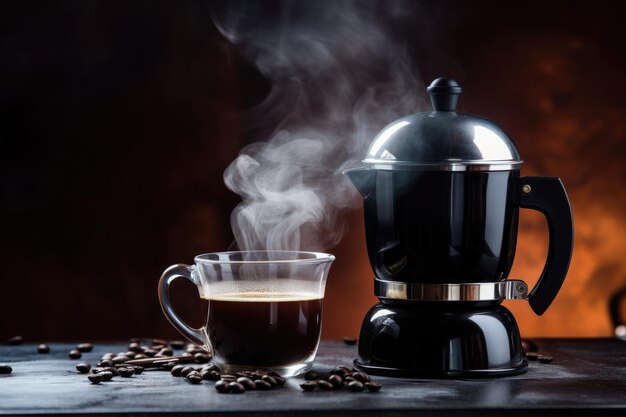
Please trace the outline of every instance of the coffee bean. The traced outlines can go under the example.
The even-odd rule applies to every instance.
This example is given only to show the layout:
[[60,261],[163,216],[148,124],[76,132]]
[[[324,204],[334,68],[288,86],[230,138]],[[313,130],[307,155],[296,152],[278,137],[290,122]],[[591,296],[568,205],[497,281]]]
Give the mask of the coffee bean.
[[317,389],[318,384],[316,381],[309,380],[299,385],[305,391],[313,391],[316,387]]
[[355,338],[348,337],[344,337],[343,340],[346,345],[355,345],[357,343],[357,339]]
[[245,391],[245,387],[241,384],[237,382],[231,382],[228,384],[228,388],[229,392],[234,393],[244,393]]
[[371,382],[367,382],[364,384],[366,389],[372,392],[376,392],[380,390],[382,386],[382,384],[369,381]]
[[180,376],[185,377],[187,377],[189,373],[197,371],[194,368],[190,366],[185,366],[181,371]]
[[141,343],[133,342],[135,343],[130,343],[128,346],[128,350],[136,353],[140,353],[144,351],[144,348],[139,344]]
[[93,344],[91,343],[82,343],[77,345],[76,349],[80,351],[81,352],[91,352],[93,349]]
[[540,363],[550,363],[552,362],[554,358],[552,356],[546,355],[539,355],[538,358],[537,358]]
[[39,344],[37,348],[38,353],[43,354],[49,353],[50,351],[50,349],[48,345],[46,344]]
[[165,339],[160,339],[156,338],[158,339],[152,339],[151,344],[153,346],[163,346],[167,345],[167,341],[163,340]]
[[103,381],[103,377],[100,372],[96,374],[89,374],[88,377],[89,381],[90,381],[94,384],[98,384]]
[[134,365],[132,366],[134,370],[136,375],[142,374],[144,370],[144,368],[142,366]]
[[116,356],[115,354],[111,352],[108,352],[101,356],[101,360],[111,359]]
[[330,373],[333,374],[338,375],[343,378],[350,375],[352,373],[351,372],[348,368],[341,366],[333,369]]
[[238,383],[242,385],[243,385],[246,390],[252,390],[256,389],[256,385],[254,381],[248,377],[240,377],[235,381]]
[[113,377],[113,373],[109,371],[102,371],[104,372],[99,372],[98,375],[102,376],[102,381],[110,381]]
[[351,376],[348,376],[344,378],[344,381],[347,381],[348,383],[354,381],[355,379],[355,378]]
[[340,388],[343,384],[343,379],[338,375],[334,374],[329,376],[328,381],[336,388]]
[[537,343],[530,339],[523,339],[521,343],[522,343],[522,347],[525,352],[538,352],[539,349]]
[[196,353],[194,356],[196,362],[199,363],[206,363],[210,361],[210,359],[208,355],[204,353]]
[[134,368],[130,367],[123,367],[118,369],[119,374],[123,377],[128,378],[132,376],[135,372]]
[[102,367],[108,367],[113,366],[113,362],[110,360],[103,360],[99,362],[98,361],[97,366]]
[[7,364],[0,364],[0,374],[9,374],[12,372],[12,368]]
[[178,363],[177,361],[168,361],[170,362],[166,362],[159,365],[159,369],[162,370],[170,372]]
[[84,374],[89,372],[91,368],[91,366],[89,363],[83,362],[76,365],[76,367],[77,371]]
[[154,357],[157,353],[157,351],[152,349],[144,349],[144,354],[149,357]]
[[7,344],[12,345],[21,345],[23,342],[23,337],[18,335],[17,336],[9,337],[11,338],[7,339]]
[[271,387],[276,387],[278,384],[277,380],[273,377],[268,375],[263,375],[265,376],[262,376],[261,380],[265,381],[271,384],[273,386]]
[[212,371],[207,371],[209,372],[209,376],[211,380],[217,381],[221,379],[221,373],[217,371],[211,370]]
[[538,357],[541,356],[541,355],[535,352],[527,352],[526,354],[526,358],[529,360],[534,361],[538,360]]
[[221,371],[219,367],[213,364],[214,365],[206,366],[205,367],[207,371],[215,371],[221,373]]
[[170,371],[172,376],[176,377],[180,377],[182,370],[186,367],[183,365],[176,365]]
[[262,379],[256,379],[254,382],[257,390],[270,390],[273,388],[272,386],[269,382],[261,380]]
[[237,377],[235,375],[227,374],[221,374],[220,377],[221,379],[229,382],[233,382],[236,381]]
[[[120,374],[118,368],[112,366],[110,367],[99,368],[100,370],[100,372],[110,372],[114,375],[112,376],[119,376]],[[94,371],[92,368],[92,372],[94,372]]]
[[357,392],[359,391],[363,391],[364,389],[364,384],[361,382],[357,380],[353,381],[351,381],[347,386],[349,390]]
[[370,380],[369,376],[365,373],[361,371],[356,372],[352,373],[352,377],[356,380],[362,383],[368,382]]
[[311,371],[306,372],[304,376],[304,379],[308,381],[313,381],[319,379],[319,375],[318,372],[314,371],[311,370]]
[[193,371],[187,375],[187,379],[190,383],[195,384],[199,384],[202,380],[203,379],[199,372],[195,371]]
[[284,378],[279,374],[275,372],[271,371],[266,375],[273,378],[276,382],[278,386],[284,386],[286,382],[286,379]]
[[229,383],[225,381],[220,381],[222,380],[215,382],[215,388],[218,392],[223,393],[229,392],[227,391],[229,390],[228,385]]
[[184,348],[186,344],[186,342],[181,340],[173,340],[175,341],[171,341],[168,343],[171,348],[179,350]]
[[124,356],[126,356],[131,359],[135,359],[136,356],[136,352],[132,351],[128,351],[124,353]]
[[76,349],[74,349],[70,351],[68,355],[71,359],[77,359],[81,357],[82,356],[81,352]]
[[317,386],[322,390],[330,390],[334,389],[334,386],[329,382],[325,380],[318,380],[317,382]]
[[124,355],[121,355],[117,356],[112,359],[112,363],[115,365],[118,364],[122,364],[130,360],[130,358]]
[[160,349],[156,356],[171,356],[173,355],[173,351],[171,348],[167,347]]
[[148,356],[142,353],[137,353],[139,354],[136,354],[134,359],[143,359],[148,358]]

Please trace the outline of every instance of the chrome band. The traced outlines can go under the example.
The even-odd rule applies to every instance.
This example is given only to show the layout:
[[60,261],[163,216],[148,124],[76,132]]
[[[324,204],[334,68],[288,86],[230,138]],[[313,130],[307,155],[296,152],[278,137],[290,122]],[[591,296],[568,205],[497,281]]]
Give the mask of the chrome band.
[[514,300],[523,300],[528,298],[528,287],[526,283],[520,280],[509,280],[497,282],[452,284],[412,283],[381,280],[376,277],[375,282],[375,295],[380,298],[404,300],[427,301],[488,301],[509,299]]
[[404,162],[389,160],[366,159],[362,162],[369,168],[377,170],[393,170],[391,171],[401,170],[441,171],[466,172],[477,172],[506,171],[517,170],[521,168],[523,161],[483,161],[472,163],[473,162],[443,163],[445,162],[429,164]]

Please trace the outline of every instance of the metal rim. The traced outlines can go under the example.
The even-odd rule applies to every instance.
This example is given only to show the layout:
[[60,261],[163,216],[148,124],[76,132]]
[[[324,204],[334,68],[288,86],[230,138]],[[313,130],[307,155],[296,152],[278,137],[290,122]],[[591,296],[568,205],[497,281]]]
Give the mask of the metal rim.
[[520,374],[528,371],[528,362],[524,359],[519,366],[504,368],[481,369],[475,370],[459,370],[439,371],[414,369],[392,368],[363,364],[356,358],[353,362],[356,368],[366,371],[368,374],[395,377],[424,378],[485,378],[509,376]]
[[404,161],[399,161],[372,159],[364,159],[362,162],[371,168],[379,170],[411,170],[434,171],[474,172],[508,171],[517,170],[521,168],[523,161],[475,161],[453,162],[427,163],[423,163]]
[[474,301],[517,300],[524,300],[528,298],[528,287],[526,283],[520,280],[509,280],[496,282],[478,283],[445,284],[427,283],[414,283],[382,280],[375,278],[375,295],[380,298],[386,299],[424,301],[440,301],[453,302]]

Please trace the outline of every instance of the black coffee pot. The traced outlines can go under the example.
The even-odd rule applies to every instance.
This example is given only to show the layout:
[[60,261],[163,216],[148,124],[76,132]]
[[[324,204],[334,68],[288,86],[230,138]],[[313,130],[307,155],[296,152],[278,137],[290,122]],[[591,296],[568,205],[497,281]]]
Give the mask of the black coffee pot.
[[[476,376],[517,373],[526,369],[518,328],[511,313],[499,304],[505,299],[527,299],[535,313],[542,315],[556,296],[566,276],[573,248],[573,221],[568,197],[559,177],[520,177],[522,162],[512,141],[502,129],[486,119],[454,111],[462,88],[450,78],[437,78],[428,88],[434,111],[414,114],[398,119],[383,129],[372,142],[362,166],[344,171],[364,198],[365,230],[369,259],[375,274],[375,294],[382,301],[367,314],[362,328],[356,365],[373,373],[427,376]],[[521,280],[507,280],[514,259],[520,207],[538,210],[545,215],[549,229],[549,249],[544,271],[531,292]]]

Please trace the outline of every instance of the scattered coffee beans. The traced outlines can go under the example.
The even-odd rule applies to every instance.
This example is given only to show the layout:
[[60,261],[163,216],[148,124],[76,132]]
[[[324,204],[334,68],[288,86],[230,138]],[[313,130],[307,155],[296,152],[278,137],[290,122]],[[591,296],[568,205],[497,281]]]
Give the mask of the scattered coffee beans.
[[76,367],[77,371],[84,374],[84,373],[88,373],[91,369],[91,365],[89,363],[83,362],[76,365]]
[[48,345],[46,344],[39,344],[37,348],[37,352],[41,354],[45,354],[50,352],[50,349]]
[[0,364],[0,374],[9,374],[12,372],[12,368],[7,364]]
[[11,338],[7,339],[7,343],[10,345],[21,345],[23,342],[23,337],[18,335],[17,336],[9,337]]
[[132,376],[135,372],[134,368],[132,367],[123,367],[118,369],[119,374],[123,377],[128,378]]
[[93,344],[91,343],[81,343],[77,345],[76,349],[80,351],[81,352],[91,352],[93,349]]
[[382,384],[371,381],[369,375],[364,372],[342,366],[337,366],[332,370],[328,376],[324,378],[320,377],[317,381],[309,379],[315,376],[321,376],[319,372],[313,371],[307,372],[304,377],[306,381],[299,386],[305,391],[312,391],[316,389],[324,390],[341,389],[345,387],[351,391],[360,392],[367,388],[368,391],[374,392],[382,389]]
[[76,349],[74,349],[70,351],[68,355],[70,359],[77,359],[81,357],[82,355],[80,351]]

